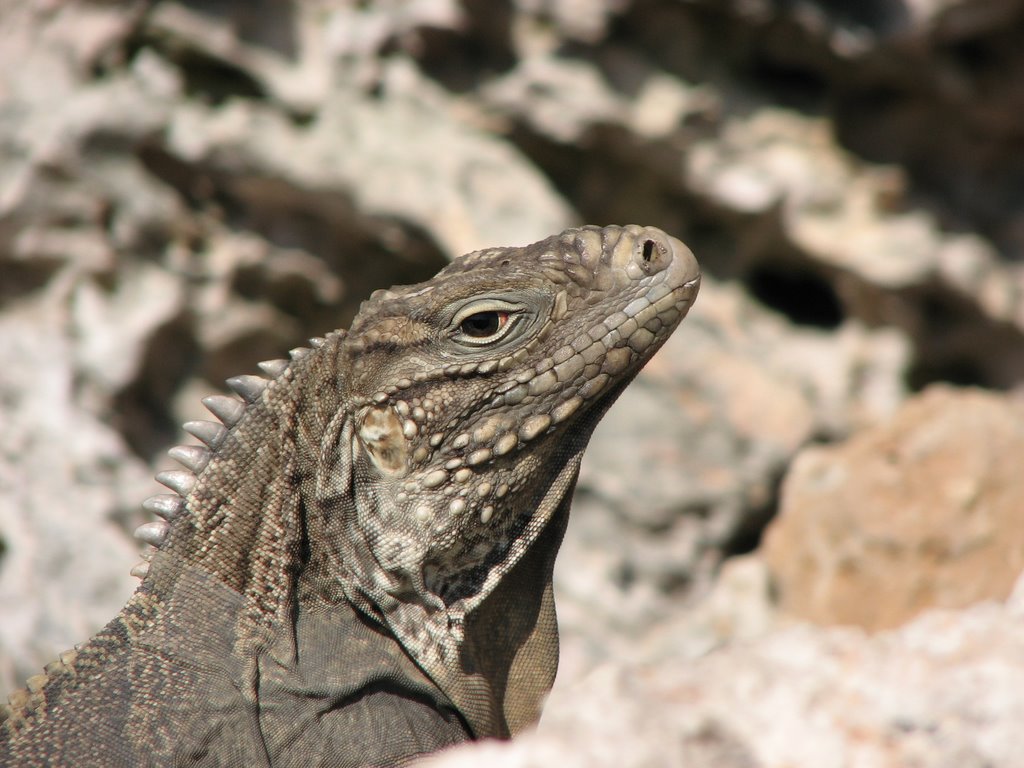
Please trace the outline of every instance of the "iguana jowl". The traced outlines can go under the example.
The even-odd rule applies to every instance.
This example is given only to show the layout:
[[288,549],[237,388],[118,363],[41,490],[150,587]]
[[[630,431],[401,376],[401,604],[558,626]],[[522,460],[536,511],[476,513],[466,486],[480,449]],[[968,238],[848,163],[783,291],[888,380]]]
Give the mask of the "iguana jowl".
[[526,247],[481,250],[459,258],[426,283],[375,292],[347,332],[336,331],[286,360],[261,364],[269,379],[242,376],[228,382],[243,399],[209,398],[206,403],[221,422],[191,422],[185,428],[205,444],[171,450],[186,469],[157,477],[176,493],[153,497],[146,506],[167,520],[144,525],[139,535],[159,547],[138,589],[118,616],[91,640],[63,655],[16,694],[0,718],[0,762],[4,765],[346,766],[399,764],[453,742],[487,736],[506,737],[534,722],[556,672],[558,643],[551,577],[584,447],[606,409],[675,328],[696,297],[698,266],[686,246],[655,228],[630,227],[576,228]]

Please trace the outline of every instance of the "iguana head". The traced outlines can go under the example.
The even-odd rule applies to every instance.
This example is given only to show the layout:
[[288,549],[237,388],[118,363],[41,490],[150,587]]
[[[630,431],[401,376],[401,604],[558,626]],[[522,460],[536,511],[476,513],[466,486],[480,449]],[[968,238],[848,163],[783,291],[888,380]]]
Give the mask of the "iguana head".
[[599,418],[680,321],[695,297],[700,276],[696,262],[686,245],[652,227],[577,228],[526,247],[486,249],[460,257],[427,283],[377,292],[363,305],[342,347],[353,419],[350,442],[352,482],[356,536],[366,551],[347,553],[364,564],[348,586],[386,613],[401,605],[416,605],[457,635],[463,616],[481,601],[534,540],[573,485],[582,452]]

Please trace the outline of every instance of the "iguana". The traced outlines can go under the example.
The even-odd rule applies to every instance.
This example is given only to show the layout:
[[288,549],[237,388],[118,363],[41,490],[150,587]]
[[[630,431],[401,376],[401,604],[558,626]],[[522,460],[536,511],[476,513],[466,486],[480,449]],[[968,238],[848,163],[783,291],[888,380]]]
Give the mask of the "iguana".
[[240,376],[227,383],[242,398],[212,397],[204,401],[220,422],[189,422],[184,428],[203,443],[170,450],[186,469],[157,475],[174,493],[154,497],[143,505],[165,519],[142,526],[139,536],[159,548],[136,572],[143,581],[118,616],[89,641],[66,653],[13,695],[0,717],[0,764],[9,765],[140,766],[323,766],[396,765],[467,738],[508,737],[534,722],[556,672],[558,641],[551,578],[584,448],[603,413],[686,315],[700,285],[697,262],[683,243],[652,227],[575,228],[526,247],[485,249],[457,258],[427,283],[374,292],[350,326],[291,352],[291,359],[260,364],[267,377]]

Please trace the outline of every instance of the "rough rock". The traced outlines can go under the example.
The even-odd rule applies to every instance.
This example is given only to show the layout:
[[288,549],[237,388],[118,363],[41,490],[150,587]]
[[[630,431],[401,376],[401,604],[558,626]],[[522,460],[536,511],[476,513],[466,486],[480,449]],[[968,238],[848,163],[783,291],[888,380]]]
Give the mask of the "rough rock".
[[[1024,331],[1024,273],[1018,265],[1001,263],[993,244],[975,233],[945,233],[933,211],[908,205],[907,177],[900,168],[865,163],[851,155],[834,141],[831,124],[770,106],[725,119],[715,137],[696,142],[687,158],[688,183],[719,208],[750,219],[739,226],[742,247],[734,260],[754,292],[796,318],[830,326],[841,318],[857,319],[871,326],[880,324],[903,330],[913,344],[919,367],[950,371],[969,367],[982,380],[1007,387],[1024,374],[1018,353]],[[939,320],[946,312],[957,315],[959,321],[948,327]]]
[[70,328],[59,323],[60,314],[25,305],[7,310],[0,319],[0,358],[4,361],[0,387],[0,557],[0,688],[7,692],[21,685],[27,675],[38,673],[38,661],[71,647],[110,620],[134,588],[125,576],[139,552],[126,533],[130,523],[140,519],[136,506],[152,485],[146,466],[130,452],[120,436],[93,414],[75,404],[75,350],[69,341]]
[[987,598],[1005,599],[1024,566],[1024,518],[1021,514],[1024,482],[1019,461],[1024,452],[1024,399],[977,390],[935,386],[906,403],[890,422],[860,432],[841,445],[808,448],[797,457],[783,484],[779,514],[767,529],[762,552],[775,581],[780,609],[795,617],[821,623],[853,624],[872,630],[897,626],[927,607],[960,608]]
[[586,668],[600,659],[618,658],[686,602],[706,592],[724,557],[751,549],[773,509],[778,480],[793,457],[807,441],[830,434],[840,435],[888,417],[904,397],[900,377],[906,366],[906,345],[899,336],[850,322],[836,333],[793,327],[783,318],[754,303],[742,290],[706,278],[699,299],[682,326],[602,421],[584,460],[578,494],[555,576],[560,622],[567,640],[563,652],[563,674],[571,679],[570,667]]
[[1024,580],[1020,581],[1008,603],[989,602],[958,612],[930,611],[902,628],[870,636],[859,630],[797,625],[716,650],[695,661],[672,649],[643,665],[606,665],[576,685],[553,692],[538,729],[509,744],[489,743],[460,746],[418,764],[440,768],[486,765],[504,768],[535,766],[659,766],[687,768],[782,768],[885,768],[889,766],[1015,768],[1022,764],[1018,725],[1024,715]]

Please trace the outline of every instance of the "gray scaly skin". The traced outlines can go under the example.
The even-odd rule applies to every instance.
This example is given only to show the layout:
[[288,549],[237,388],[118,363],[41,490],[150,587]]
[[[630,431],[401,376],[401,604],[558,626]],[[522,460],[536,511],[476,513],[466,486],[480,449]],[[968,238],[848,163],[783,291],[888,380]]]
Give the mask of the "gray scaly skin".
[[574,229],[526,247],[489,249],[462,256],[426,283],[377,292],[365,303],[348,333],[336,331],[286,360],[261,364],[269,379],[241,376],[228,382],[241,398],[209,398],[206,403],[221,422],[191,422],[185,428],[204,443],[170,452],[186,469],[157,477],[176,493],[154,497],[145,505],[165,519],[140,528],[140,536],[159,548],[137,572],[144,581],[118,616],[94,638],[65,654],[15,694],[0,717],[0,765],[316,766],[397,765],[449,744],[476,737],[508,737],[534,722],[557,669],[558,640],[551,577],[583,451],[599,418],[683,318],[697,292],[700,271],[686,246],[656,229],[632,226]]

